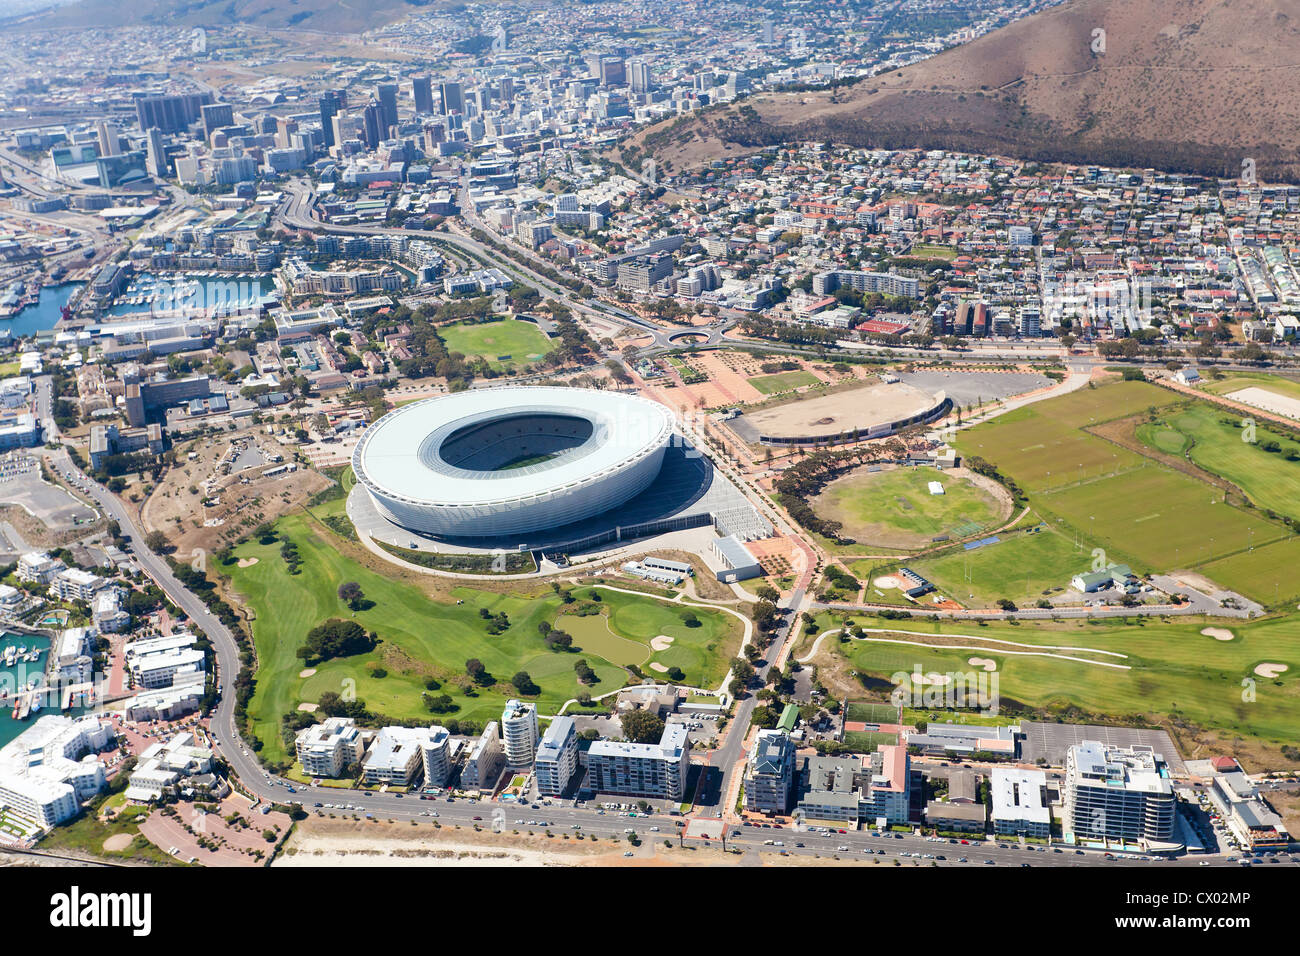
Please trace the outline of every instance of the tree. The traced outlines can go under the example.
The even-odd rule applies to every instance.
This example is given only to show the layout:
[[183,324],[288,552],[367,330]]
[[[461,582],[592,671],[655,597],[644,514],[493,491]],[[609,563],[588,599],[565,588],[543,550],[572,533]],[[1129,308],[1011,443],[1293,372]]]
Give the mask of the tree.
[[665,723],[658,715],[648,710],[637,709],[625,713],[621,718],[621,726],[624,737],[627,741],[635,743],[657,743],[663,735]]
[[358,610],[361,603],[364,598],[364,594],[362,589],[358,583],[354,581],[350,581],[340,584],[337,592],[339,599],[343,601],[353,610]]
[[478,658],[473,658],[466,661],[466,673],[473,679],[475,683],[485,686],[492,684],[494,680],[483,663]]
[[510,681],[520,695],[527,696],[539,693],[540,689],[533,681],[530,675],[525,671],[521,670],[514,675]]
[[158,553],[165,553],[170,550],[170,544],[166,536],[163,532],[155,530],[148,533],[145,538],[146,547],[151,551]]
[[312,629],[308,634],[305,642],[298,650],[298,655],[310,664],[338,657],[351,656],[373,650],[377,643],[376,635],[367,632],[353,620],[330,619]]

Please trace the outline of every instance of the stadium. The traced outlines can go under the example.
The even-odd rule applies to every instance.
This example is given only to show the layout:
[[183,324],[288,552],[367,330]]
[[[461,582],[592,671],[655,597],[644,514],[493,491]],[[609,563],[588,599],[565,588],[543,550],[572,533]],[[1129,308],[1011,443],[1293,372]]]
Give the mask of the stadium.
[[467,391],[413,403],[390,412],[367,429],[353,453],[353,471],[382,516],[410,531],[439,538],[501,538],[558,528],[611,511],[648,488],[658,476],[673,433],[674,419],[669,408],[640,397],[574,388],[511,386]]

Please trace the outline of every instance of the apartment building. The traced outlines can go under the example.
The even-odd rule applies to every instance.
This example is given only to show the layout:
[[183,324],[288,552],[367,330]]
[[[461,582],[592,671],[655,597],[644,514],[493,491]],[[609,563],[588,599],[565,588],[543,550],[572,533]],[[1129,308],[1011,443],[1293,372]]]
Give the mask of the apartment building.
[[561,797],[578,767],[578,741],[574,721],[565,715],[552,720],[538,747],[535,760],[535,771],[539,792],[545,796]]
[[756,742],[747,762],[744,780],[745,809],[752,812],[784,814],[789,811],[795,771],[795,748],[787,733],[777,730],[765,730],[759,732]]
[[1167,842],[1173,839],[1176,817],[1175,799],[1163,759],[1149,747],[1110,748],[1097,741],[1085,741],[1069,748],[1066,755],[1063,830],[1081,840],[1120,840],[1136,842]]
[[506,763],[513,769],[524,769],[532,766],[536,752],[539,734],[536,708],[534,704],[512,699],[506,703],[500,723],[502,740]]
[[588,788],[594,792],[662,799],[680,800],[684,794],[689,772],[689,753],[688,732],[685,724],[673,723],[666,726],[660,741],[656,745],[602,740],[595,742],[588,752]]
[[490,787],[495,783],[505,759],[498,722],[493,721],[488,723],[478,738],[471,747],[461,774],[461,786],[465,789],[485,788]]
[[297,735],[295,747],[298,760],[306,774],[318,777],[340,777],[349,766],[359,764],[364,751],[364,742],[353,718],[331,717],[323,722],[304,729]]
[[1046,776],[1043,771],[1012,768],[993,768],[990,778],[994,831],[999,835],[1048,838],[1051,831],[1051,815],[1046,798]]

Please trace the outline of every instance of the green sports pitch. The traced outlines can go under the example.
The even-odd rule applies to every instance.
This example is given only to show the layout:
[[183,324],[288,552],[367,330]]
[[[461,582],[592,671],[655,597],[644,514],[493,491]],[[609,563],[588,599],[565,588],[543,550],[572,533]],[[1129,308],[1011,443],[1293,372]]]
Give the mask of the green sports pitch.
[[438,333],[451,353],[459,352],[469,357],[481,357],[495,367],[521,366],[536,362],[552,350],[550,339],[532,322],[509,318],[479,323],[460,322],[440,327]]

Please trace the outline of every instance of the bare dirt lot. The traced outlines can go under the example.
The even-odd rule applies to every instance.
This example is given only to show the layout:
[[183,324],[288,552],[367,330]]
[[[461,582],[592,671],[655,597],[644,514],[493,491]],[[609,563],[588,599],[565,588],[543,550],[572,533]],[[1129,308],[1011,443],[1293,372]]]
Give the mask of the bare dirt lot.
[[[330,484],[330,478],[300,465],[293,471],[263,474],[293,460],[294,449],[265,434],[246,431],[227,438],[194,440],[177,447],[177,464],[170,468],[141,508],[141,517],[146,529],[162,531],[182,555],[198,547],[212,552],[239,540],[260,523],[270,521],[293,510]],[[241,440],[241,447],[232,453],[232,440]]]
[[746,414],[730,424],[747,441],[756,441],[760,435],[794,438],[805,436],[833,435],[858,429],[865,435],[872,426],[904,419],[933,407],[934,395],[901,383],[891,384],[873,384],[783,404]]

